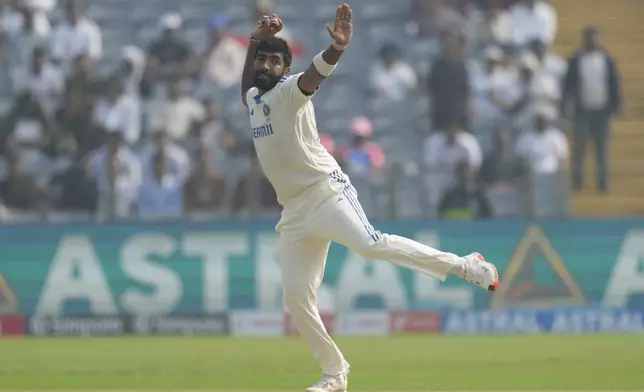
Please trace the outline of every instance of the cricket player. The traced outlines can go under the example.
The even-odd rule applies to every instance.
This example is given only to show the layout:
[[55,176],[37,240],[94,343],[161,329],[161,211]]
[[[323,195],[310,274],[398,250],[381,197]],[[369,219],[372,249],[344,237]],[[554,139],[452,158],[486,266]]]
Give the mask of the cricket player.
[[323,373],[323,379],[305,391],[314,392],[346,392],[349,365],[325,329],[318,312],[316,295],[323,278],[330,242],[334,241],[357,252],[367,259],[385,260],[444,281],[450,273],[490,291],[495,291],[499,285],[497,269],[477,252],[463,257],[437,250],[403,237],[379,232],[370,224],[359,203],[356,191],[335,160],[320,143],[314,110],[311,99],[325,79],[331,75],[352,39],[352,10],[346,3],[337,7],[334,27],[325,25],[332,40],[330,46],[314,57],[312,64],[305,72],[290,75],[291,53],[287,42],[274,36],[281,30],[283,23],[276,14],[260,20],[252,32],[242,80],[242,101],[248,108],[255,146],[260,165],[274,188],[283,211],[275,230],[280,233],[279,254],[285,304],[297,329],[314,354]]

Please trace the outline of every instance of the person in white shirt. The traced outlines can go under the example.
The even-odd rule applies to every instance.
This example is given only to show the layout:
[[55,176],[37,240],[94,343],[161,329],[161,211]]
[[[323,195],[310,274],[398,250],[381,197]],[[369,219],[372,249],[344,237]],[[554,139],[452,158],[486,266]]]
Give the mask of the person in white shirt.
[[140,84],[142,80],[146,64],[146,60],[145,53],[139,48],[132,45],[128,45],[122,49],[123,62],[118,72],[124,86],[125,93],[133,97],[140,98]]
[[30,29],[35,35],[45,37],[49,35],[51,30],[51,26],[47,17],[46,13],[39,10],[24,0],[14,0],[9,6],[2,10],[0,14],[0,29],[9,36],[18,34],[23,31],[27,22],[30,26]]
[[209,47],[204,55],[204,61],[203,70],[207,79],[215,83],[219,88],[226,89],[233,87],[238,86],[241,80],[241,74],[245,58],[246,50],[245,46],[228,31],[229,23],[227,17],[223,14],[216,14],[211,17],[210,22],[211,34]]
[[96,179],[99,192],[99,213],[102,218],[127,218],[133,214],[136,204],[142,177],[140,161],[126,146],[121,131],[117,129],[112,128],[108,130],[106,145],[90,153],[90,174]]
[[584,176],[585,157],[588,139],[592,140],[596,152],[595,156],[597,167],[597,183],[599,191],[605,193],[609,190],[609,179],[608,156],[612,117],[619,114],[623,105],[622,100],[622,90],[619,72],[616,61],[607,49],[602,45],[599,32],[596,28],[586,28],[583,33],[583,41],[582,48],[569,59],[567,73],[564,79],[564,91],[563,108],[564,112],[568,112],[568,108],[572,109],[574,118],[573,179],[574,190],[579,191],[583,188]]
[[539,63],[538,73],[545,73],[550,76],[559,84],[563,81],[567,68],[567,64],[565,60],[551,50],[549,45],[542,39],[534,39],[530,45],[530,49],[537,59]]
[[202,104],[197,99],[183,93],[180,80],[170,80],[167,89],[167,98],[154,102],[149,113],[149,123],[152,128],[164,128],[173,140],[185,139],[195,127],[201,126],[206,117],[206,111]]
[[398,46],[391,44],[387,44],[380,49],[378,59],[372,66],[370,73],[370,82],[372,90],[376,92],[377,98],[395,101],[400,101],[405,99],[410,92],[416,89],[418,80],[414,70],[409,64],[401,59],[401,51]]
[[177,177],[181,181],[185,181],[189,177],[191,169],[191,164],[190,157],[185,149],[172,141],[165,130],[161,128],[154,128],[151,130],[152,136],[152,140],[147,143],[141,150],[139,154],[144,175],[152,178],[154,170],[154,161],[155,157],[159,152],[163,152],[168,162],[168,169],[172,175]]
[[41,104],[46,113],[50,115],[52,114],[63,94],[65,89],[65,82],[63,73],[60,69],[48,61],[45,50],[41,47],[34,49],[30,65],[15,70],[12,76],[13,91],[16,96],[26,92],[31,93]]
[[87,54],[94,61],[99,60],[102,56],[102,33],[100,28],[95,22],[84,16],[82,13],[80,0],[68,0],[65,6],[66,16],[66,20],[56,27],[52,37],[51,48],[52,58],[64,65],[68,68],[75,58],[82,54]]
[[140,140],[141,132],[141,116],[140,103],[137,97],[132,96],[125,93],[121,81],[117,78],[113,78],[108,81],[107,85],[106,96],[100,99],[97,106],[95,115],[97,124],[104,129],[117,129],[121,131],[127,145],[132,145]]
[[514,27],[514,44],[520,47],[524,47],[531,41],[538,38],[542,39],[549,44],[553,44],[557,31],[557,13],[553,6],[542,0],[520,0],[510,8],[510,13]]
[[170,157],[165,149],[158,149],[151,157],[151,162],[152,166],[150,171],[144,171],[143,178],[139,191],[137,205],[137,210],[139,217],[146,218],[177,218],[181,216],[184,210],[183,199],[183,186],[187,178],[182,177],[172,170]]
[[347,376],[349,365],[323,325],[317,306],[317,292],[323,278],[327,255],[332,240],[369,259],[387,260],[399,266],[414,270],[443,281],[451,273],[492,292],[498,287],[498,274],[494,266],[477,253],[463,257],[440,251],[406,238],[377,231],[369,222],[363,211],[350,180],[341,170],[337,162],[321,144],[311,98],[332,73],[353,37],[352,11],[347,4],[337,6],[334,26],[325,24],[332,41],[328,48],[314,57],[312,64],[306,71],[291,75],[292,53],[287,42],[274,36],[284,24],[276,14],[260,20],[252,33],[241,84],[242,103],[247,106],[257,158],[262,171],[276,192],[279,204],[283,207],[281,218],[276,227],[280,235],[279,256],[282,279],[282,290],[286,306],[298,331],[313,352],[324,375],[320,381],[306,390],[310,392],[343,392],[347,390]]
[[533,173],[542,174],[553,174],[565,169],[566,163],[569,153],[569,148],[567,139],[564,133],[553,125],[557,117],[557,112],[555,107],[546,104],[542,104],[536,110],[533,128],[522,133],[517,140],[516,147],[517,154],[525,159],[530,166]]
[[5,48],[3,67],[12,70],[29,64],[34,50],[39,47],[43,47],[48,45],[50,30],[49,23],[44,15],[31,9],[25,5],[5,12],[0,18],[0,32],[4,36]]
[[501,5],[499,0],[487,0],[484,15],[475,28],[476,36],[473,37],[473,44],[481,46],[492,44],[495,45],[506,46],[512,43],[513,38],[514,28],[510,15]]

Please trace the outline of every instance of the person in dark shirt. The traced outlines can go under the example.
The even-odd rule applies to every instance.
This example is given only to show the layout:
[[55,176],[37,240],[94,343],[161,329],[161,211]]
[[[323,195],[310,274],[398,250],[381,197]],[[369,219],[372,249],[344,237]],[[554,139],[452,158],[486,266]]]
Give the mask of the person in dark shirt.
[[476,182],[474,173],[466,162],[462,162],[457,165],[457,181],[455,185],[447,190],[440,201],[439,208],[439,213],[442,220],[476,220],[489,218],[492,214],[490,205],[486,197]]
[[98,191],[95,179],[91,177],[89,170],[89,162],[87,154],[83,153],[77,156],[73,165],[64,172],[56,176],[52,180],[51,185],[53,200],[54,204],[61,210],[67,210],[89,212],[97,212]]
[[190,46],[180,35],[182,23],[181,17],[178,14],[170,13],[162,16],[160,22],[163,32],[159,38],[150,45],[147,74],[147,78],[166,80],[171,77],[179,75],[185,75],[192,56],[192,51]]
[[442,33],[442,39],[443,53],[433,64],[430,72],[428,89],[431,97],[432,107],[433,125],[434,129],[444,129],[448,120],[454,116],[467,126],[467,117],[470,94],[469,78],[463,54],[465,43],[465,39],[463,35],[453,30],[449,30]]
[[35,211],[43,206],[42,202],[47,192],[35,182],[34,178],[28,175],[24,170],[21,157],[18,153],[13,152],[8,154],[7,159],[8,163],[7,176],[0,184],[0,197],[4,202],[5,205],[11,209],[26,211]]
[[495,132],[493,149],[485,156],[479,175],[479,178],[483,186],[489,186],[501,183],[510,183],[516,181],[523,175],[527,173],[527,163],[520,157],[516,155],[511,145],[510,134],[508,130],[504,128],[500,128]]

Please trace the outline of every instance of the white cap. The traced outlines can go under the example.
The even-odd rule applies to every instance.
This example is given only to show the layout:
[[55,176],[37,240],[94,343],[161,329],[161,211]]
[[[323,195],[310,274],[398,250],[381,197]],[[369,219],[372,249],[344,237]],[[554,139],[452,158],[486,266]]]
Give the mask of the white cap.
[[172,29],[172,30],[181,28],[182,24],[182,20],[181,16],[177,13],[166,13],[161,16],[159,23],[160,27],[164,29]]

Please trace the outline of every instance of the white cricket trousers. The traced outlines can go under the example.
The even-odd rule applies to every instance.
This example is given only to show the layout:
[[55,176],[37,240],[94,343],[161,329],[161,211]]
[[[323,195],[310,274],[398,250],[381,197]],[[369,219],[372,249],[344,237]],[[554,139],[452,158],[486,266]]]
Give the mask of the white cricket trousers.
[[358,201],[356,191],[347,181],[329,197],[316,203],[308,204],[306,208],[299,207],[297,215],[286,207],[283,214],[291,215],[287,222],[278,224],[280,235],[279,255],[281,268],[284,302],[295,326],[312,351],[323,373],[329,375],[334,375],[347,372],[349,365],[323,325],[317,307],[317,292],[322,282],[330,243],[334,241],[358,253],[368,259],[389,261],[399,266],[417,271],[443,281],[461,258],[457,255],[440,251],[403,237],[378,232],[371,226]]

